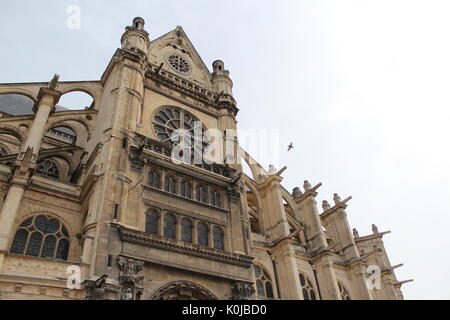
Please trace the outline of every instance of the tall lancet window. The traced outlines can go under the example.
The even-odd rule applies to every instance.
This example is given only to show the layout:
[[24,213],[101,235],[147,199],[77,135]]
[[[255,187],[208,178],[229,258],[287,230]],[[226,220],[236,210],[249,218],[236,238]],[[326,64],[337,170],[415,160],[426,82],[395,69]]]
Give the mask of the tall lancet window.
[[199,222],[197,225],[198,244],[204,246],[208,246],[208,239],[209,235],[207,223]]
[[167,213],[164,217],[164,236],[168,238],[175,239],[176,239],[176,218],[173,214]]
[[213,234],[214,248],[224,250],[224,233],[221,227],[214,227],[213,232]]
[[181,228],[182,226],[181,233],[181,241],[189,243],[192,243],[192,231],[193,225],[191,220],[186,218],[182,220]]
[[264,269],[264,268],[258,265],[255,265],[255,267],[256,287],[258,296],[263,297],[270,298],[274,298],[273,291],[273,289],[271,279],[269,275]]
[[145,232],[152,234],[159,234],[159,222],[160,218],[159,214],[156,209],[152,209],[147,212],[146,216],[145,227]]

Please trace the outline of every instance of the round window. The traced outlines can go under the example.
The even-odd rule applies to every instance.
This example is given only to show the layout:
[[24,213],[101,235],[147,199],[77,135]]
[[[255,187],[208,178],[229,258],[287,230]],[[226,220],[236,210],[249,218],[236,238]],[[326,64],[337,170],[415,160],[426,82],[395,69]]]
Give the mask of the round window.
[[189,63],[183,58],[177,54],[175,53],[171,53],[166,56],[166,59],[170,66],[175,70],[182,73],[189,73],[191,69]]

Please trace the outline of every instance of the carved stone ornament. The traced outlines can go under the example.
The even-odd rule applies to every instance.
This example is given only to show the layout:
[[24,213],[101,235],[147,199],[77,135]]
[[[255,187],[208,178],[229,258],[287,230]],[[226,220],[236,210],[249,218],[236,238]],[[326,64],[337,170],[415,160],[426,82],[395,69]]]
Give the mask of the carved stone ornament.
[[130,159],[131,169],[140,172],[142,172],[145,162],[142,155],[142,152],[144,145],[141,145],[139,148],[133,147],[130,148],[129,161]]
[[255,292],[254,286],[252,284],[243,282],[236,282],[233,288],[233,299],[236,300],[247,300],[251,298],[251,297]]
[[143,281],[144,277],[137,275],[142,270],[144,266],[144,262],[132,259],[131,258],[119,257],[118,259],[118,263],[120,270],[119,279],[119,283],[122,287],[121,300],[135,300],[139,299],[142,294],[143,290]]

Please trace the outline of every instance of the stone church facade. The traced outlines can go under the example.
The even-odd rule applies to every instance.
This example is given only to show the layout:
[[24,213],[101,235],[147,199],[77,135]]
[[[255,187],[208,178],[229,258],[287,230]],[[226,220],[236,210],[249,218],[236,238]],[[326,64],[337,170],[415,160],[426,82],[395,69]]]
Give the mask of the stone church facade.
[[[335,193],[333,205],[324,201],[318,209],[316,199],[320,185],[305,181],[301,187],[289,192],[281,184],[283,170],[268,172],[240,147],[235,133],[238,110],[232,91],[233,83],[222,61],[215,61],[211,73],[180,26],[153,41],[144,27],[144,20],[136,17],[121,38],[121,48],[116,51],[99,81],[62,82],[55,76],[50,83],[0,84],[0,97],[32,101],[28,112],[14,114],[13,102],[7,102],[0,115],[0,299],[283,299],[304,300],[327,299],[403,299],[401,287],[404,282],[397,280],[382,241],[384,234],[373,225],[373,234],[361,236],[349,226],[345,212],[349,198],[343,200]],[[186,139],[201,150],[214,142],[220,146],[213,161],[185,161],[174,161],[174,131],[187,133],[178,139]],[[67,110],[57,106],[60,96],[74,91],[82,91],[93,97],[93,104],[84,110]],[[199,129],[201,134],[214,128],[223,135],[214,139],[193,139],[189,133]],[[199,157],[197,149],[186,143],[178,154],[182,159]],[[252,173],[248,175],[243,172],[243,163],[247,163]]]

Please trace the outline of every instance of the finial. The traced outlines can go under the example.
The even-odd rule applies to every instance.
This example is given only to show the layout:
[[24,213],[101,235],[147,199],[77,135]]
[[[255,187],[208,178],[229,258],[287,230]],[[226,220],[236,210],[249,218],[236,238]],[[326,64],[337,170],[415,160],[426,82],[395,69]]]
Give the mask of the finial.
[[302,192],[300,188],[299,187],[295,187],[293,190],[292,194],[294,198],[297,198],[301,196],[302,194]]
[[312,186],[311,185],[308,180],[305,180],[303,186],[304,190],[306,191],[310,190]]
[[213,75],[224,75],[229,76],[229,72],[230,71],[226,70],[225,71],[224,62],[220,60],[217,60],[212,63],[213,68]]
[[55,74],[52,79],[50,83],[49,84],[49,88],[55,90],[58,84],[59,79],[59,75]]
[[359,238],[359,234],[356,228],[353,228],[353,234],[354,238]]
[[376,225],[374,224],[372,224],[372,228],[373,234],[378,234],[379,232],[379,231]]
[[145,20],[143,18],[139,17],[135,17],[133,20],[133,24],[132,27],[139,30],[143,30],[145,25]]
[[269,165],[269,169],[268,171],[269,175],[274,175],[277,171],[274,165],[272,164]]
[[340,196],[336,193],[335,192],[333,199],[336,205],[340,203],[341,201],[341,200]]
[[324,212],[330,209],[331,207],[329,203],[325,200],[324,199],[322,203],[322,207],[324,211]]

